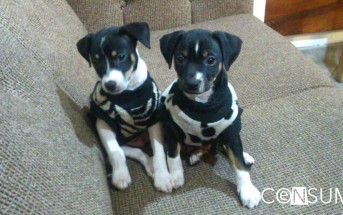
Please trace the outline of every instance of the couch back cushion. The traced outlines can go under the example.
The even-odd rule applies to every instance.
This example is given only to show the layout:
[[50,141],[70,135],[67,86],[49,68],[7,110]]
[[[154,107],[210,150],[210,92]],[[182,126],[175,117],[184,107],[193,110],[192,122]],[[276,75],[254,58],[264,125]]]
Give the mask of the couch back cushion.
[[42,213],[51,214],[111,214],[112,210],[104,171],[96,144],[97,140],[93,132],[87,125],[82,107],[87,104],[88,96],[92,89],[95,79],[94,73],[86,69],[87,65],[77,52],[75,43],[87,32],[74,12],[64,0],[14,0],[0,2],[0,48],[0,138],[0,210],[6,214],[38,214]]
[[93,1],[89,0],[67,0],[85,25],[87,29],[92,32],[96,31],[108,25],[119,25],[136,21],[144,21],[149,23],[152,30],[160,30],[214,19],[235,14],[244,13],[252,13],[253,7],[253,0],[167,0],[97,0]]

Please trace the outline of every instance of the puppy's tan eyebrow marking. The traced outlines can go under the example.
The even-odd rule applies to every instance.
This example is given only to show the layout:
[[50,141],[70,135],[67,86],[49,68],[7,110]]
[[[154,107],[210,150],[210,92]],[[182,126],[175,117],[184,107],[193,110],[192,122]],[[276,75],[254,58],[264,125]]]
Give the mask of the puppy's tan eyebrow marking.
[[95,59],[99,59],[100,58],[99,54],[95,54]]
[[185,51],[181,51],[182,54],[187,57],[188,55],[188,54],[187,50],[183,50]]
[[116,51],[112,51],[111,55],[113,56],[111,57],[114,57],[118,54],[117,53]]
[[135,61],[136,59],[134,54],[131,54],[130,57],[131,57],[131,61],[135,63]]
[[208,52],[206,51],[203,52],[203,57],[207,57],[208,56]]
[[223,64],[221,63],[219,63],[219,71],[222,71],[223,67]]

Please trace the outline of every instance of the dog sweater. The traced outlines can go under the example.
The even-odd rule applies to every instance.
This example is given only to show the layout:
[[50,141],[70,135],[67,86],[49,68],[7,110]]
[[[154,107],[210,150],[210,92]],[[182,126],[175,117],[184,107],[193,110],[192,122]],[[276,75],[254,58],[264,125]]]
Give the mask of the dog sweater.
[[90,97],[90,115],[94,118],[99,118],[103,120],[112,128],[116,135],[119,145],[122,145],[143,133],[146,132],[147,128],[151,126],[157,122],[157,111],[160,105],[160,93],[156,84],[150,76],[149,74],[144,83],[136,89],[132,91],[131,90],[127,90],[117,95],[111,95],[107,93],[102,89],[100,81],[96,83],[95,87]]
[[218,137],[225,131],[231,133],[224,136],[232,136],[239,134],[241,127],[240,116],[243,110],[238,105],[237,96],[231,84],[222,84],[211,97],[207,103],[202,103],[191,100],[184,95],[177,85],[179,83],[173,82],[163,94],[162,101],[163,105],[160,112],[165,116],[163,120],[167,127],[174,132],[179,142],[189,145],[196,146],[208,145],[218,141]]

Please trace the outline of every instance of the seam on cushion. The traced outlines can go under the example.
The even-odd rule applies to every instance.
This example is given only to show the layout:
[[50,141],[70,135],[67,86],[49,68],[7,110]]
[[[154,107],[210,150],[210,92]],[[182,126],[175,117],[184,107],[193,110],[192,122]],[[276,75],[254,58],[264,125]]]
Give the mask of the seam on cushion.
[[293,92],[288,93],[285,95],[281,97],[273,98],[264,100],[254,104],[249,105],[242,105],[242,108],[248,109],[253,107],[263,105],[261,104],[269,103],[273,101],[284,99],[295,95],[299,95],[306,92],[317,89],[322,88],[334,89],[338,89],[337,87],[333,86],[321,85],[317,85],[319,86],[314,86],[310,87],[300,90]]
[[127,1],[126,0],[122,0],[124,1],[121,1],[122,6],[121,4],[120,9],[122,13],[122,15],[123,25],[127,24],[127,22],[125,18],[126,16],[125,15],[125,11],[128,5]]

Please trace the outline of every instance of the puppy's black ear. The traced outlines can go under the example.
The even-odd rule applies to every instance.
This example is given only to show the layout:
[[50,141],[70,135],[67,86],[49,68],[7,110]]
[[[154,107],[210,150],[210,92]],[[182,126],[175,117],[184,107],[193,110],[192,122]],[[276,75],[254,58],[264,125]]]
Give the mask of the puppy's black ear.
[[240,52],[242,44],[242,40],[238,37],[234,35],[225,32],[219,31],[214,31],[213,36],[219,43],[221,49],[224,65],[226,71],[228,71],[230,67],[237,58]]
[[79,52],[88,62],[90,67],[91,67],[90,51],[92,39],[93,38],[93,34],[88,34],[77,42],[77,48]]
[[175,32],[168,34],[164,35],[160,40],[160,49],[162,53],[162,54],[169,66],[170,69],[171,67],[172,61],[175,47],[181,38],[184,33],[184,31],[175,31]]
[[143,22],[137,22],[135,23],[131,23],[120,27],[119,32],[122,33],[126,34],[139,41],[146,47],[150,49],[150,31],[149,26],[147,23]]

